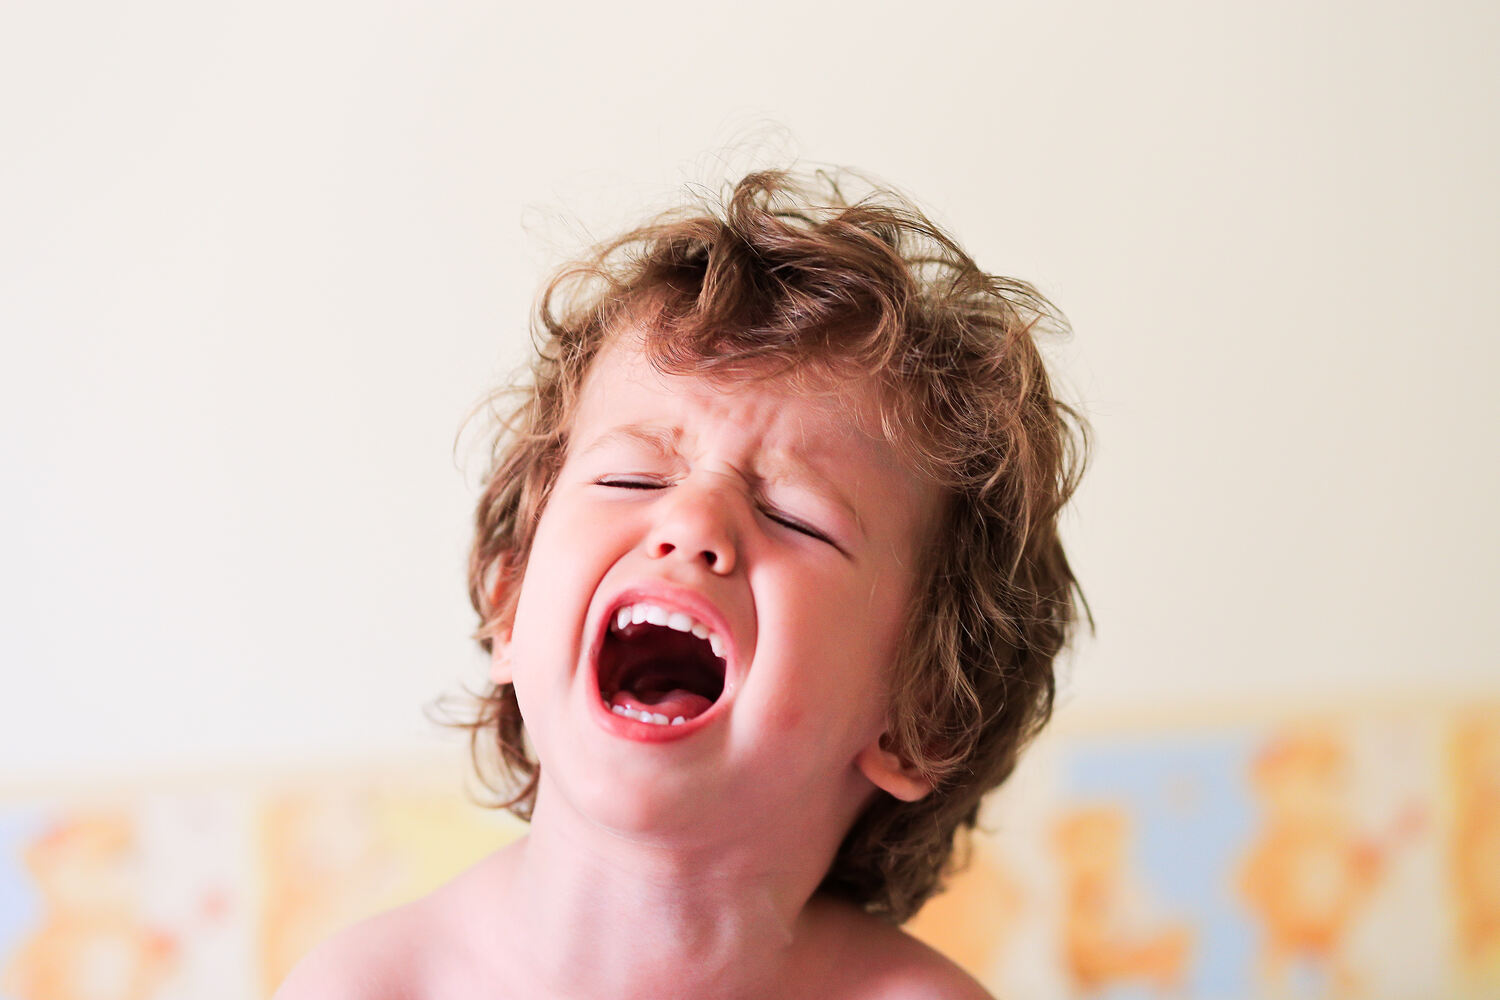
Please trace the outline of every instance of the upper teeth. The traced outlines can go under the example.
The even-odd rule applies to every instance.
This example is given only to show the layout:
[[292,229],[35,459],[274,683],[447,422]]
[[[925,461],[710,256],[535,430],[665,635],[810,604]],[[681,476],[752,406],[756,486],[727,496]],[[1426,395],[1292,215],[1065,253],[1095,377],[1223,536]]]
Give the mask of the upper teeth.
[[621,607],[614,613],[614,631],[620,631],[632,624],[648,623],[653,625],[662,626],[681,632],[689,633],[708,642],[715,657],[723,657],[724,643],[718,635],[688,614],[678,610],[669,610],[650,603],[638,603]]

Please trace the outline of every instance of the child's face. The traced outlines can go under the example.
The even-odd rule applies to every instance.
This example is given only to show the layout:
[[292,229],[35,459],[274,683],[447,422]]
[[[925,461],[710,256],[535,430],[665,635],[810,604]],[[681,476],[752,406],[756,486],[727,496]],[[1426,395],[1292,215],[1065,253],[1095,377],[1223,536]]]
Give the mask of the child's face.
[[545,781],[581,812],[609,826],[633,830],[741,815],[747,823],[786,822],[785,811],[822,803],[847,826],[876,786],[911,799],[927,789],[878,744],[885,727],[888,673],[907,621],[922,530],[937,510],[938,490],[904,465],[889,444],[873,433],[874,388],[862,382],[844,383],[826,395],[797,394],[774,378],[717,383],[699,377],[663,375],[651,368],[630,336],[620,336],[594,361],[577,407],[566,459],[538,524],[509,637],[496,643],[493,677],[514,682]]

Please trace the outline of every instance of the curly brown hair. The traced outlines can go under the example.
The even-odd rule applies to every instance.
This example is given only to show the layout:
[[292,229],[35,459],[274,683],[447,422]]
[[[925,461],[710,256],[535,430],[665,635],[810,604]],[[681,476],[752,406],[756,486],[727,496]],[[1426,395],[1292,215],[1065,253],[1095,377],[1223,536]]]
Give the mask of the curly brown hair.
[[[1057,310],[1028,283],[983,273],[960,247],[909,202],[885,188],[851,202],[835,176],[759,172],[737,183],[722,202],[683,208],[601,245],[554,276],[539,298],[532,331],[538,349],[529,380],[499,423],[487,486],[479,503],[469,574],[470,598],[482,622],[476,636],[486,651],[511,623],[535,528],[566,452],[571,416],[591,362],[611,335],[629,325],[646,331],[647,354],[661,371],[726,378],[809,371],[876,379],[882,400],[881,431],[900,453],[940,485],[944,500],[917,582],[912,612],[891,675],[887,746],[921,773],[935,792],[911,803],[880,792],[849,830],[820,888],[897,923],[913,915],[951,867],[957,834],[977,822],[981,797],[1010,776],[1021,748],[1048,721],[1055,692],[1053,661],[1070,636],[1082,599],[1058,536],[1058,514],[1082,475],[1088,428],[1075,411],[1055,397],[1034,334],[1067,328]],[[526,818],[534,801],[540,765],[527,748],[524,722],[512,685],[491,685],[466,720],[477,773],[503,806]]]

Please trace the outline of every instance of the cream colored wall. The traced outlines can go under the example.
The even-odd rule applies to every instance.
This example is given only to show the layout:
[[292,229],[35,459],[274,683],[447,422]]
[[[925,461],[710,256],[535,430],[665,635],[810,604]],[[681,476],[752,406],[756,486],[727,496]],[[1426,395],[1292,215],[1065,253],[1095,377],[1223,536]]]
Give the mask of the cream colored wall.
[[1068,713],[1460,695],[1499,687],[1494,618],[1496,540],[1494,276],[1500,269],[1499,71],[1490,53],[1500,20],[1493,5],[1200,4],[716,5],[287,2],[22,3],[0,12],[0,460],[1,759],[9,776],[88,776],[421,753],[446,745],[421,717],[422,702],[481,676],[461,579],[473,483],[449,452],[468,406],[523,355],[528,301],[547,264],[588,232],[603,234],[691,182],[752,162],[746,145],[863,167],[917,194],[989,268],[1032,278],[1067,310],[1078,332],[1058,356],[1098,433],[1097,460],[1068,530],[1100,628],[1070,667]]

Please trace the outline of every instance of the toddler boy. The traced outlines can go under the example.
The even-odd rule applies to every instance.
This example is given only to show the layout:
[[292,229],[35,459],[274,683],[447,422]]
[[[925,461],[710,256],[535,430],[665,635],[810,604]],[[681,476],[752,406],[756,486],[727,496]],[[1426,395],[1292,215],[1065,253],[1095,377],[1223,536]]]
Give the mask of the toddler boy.
[[984,274],[950,238],[889,192],[849,203],[831,181],[760,172],[738,183],[722,207],[674,212],[604,245],[554,278],[539,301],[535,376],[497,441],[491,478],[479,505],[469,584],[494,682],[470,726],[477,750],[495,749],[509,783],[505,805],[531,820],[530,833],[424,899],[343,932],[311,953],[277,997],[970,998],[988,995],[958,968],[898,929],[937,888],[960,828],[973,827],[982,795],[1009,776],[1020,748],[1050,715],[1054,662],[1074,623],[1076,585],[1057,535],[1057,516],[1081,469],[1082,423],[1052,394],[1032,329],[1057,314],[1028,284]]

